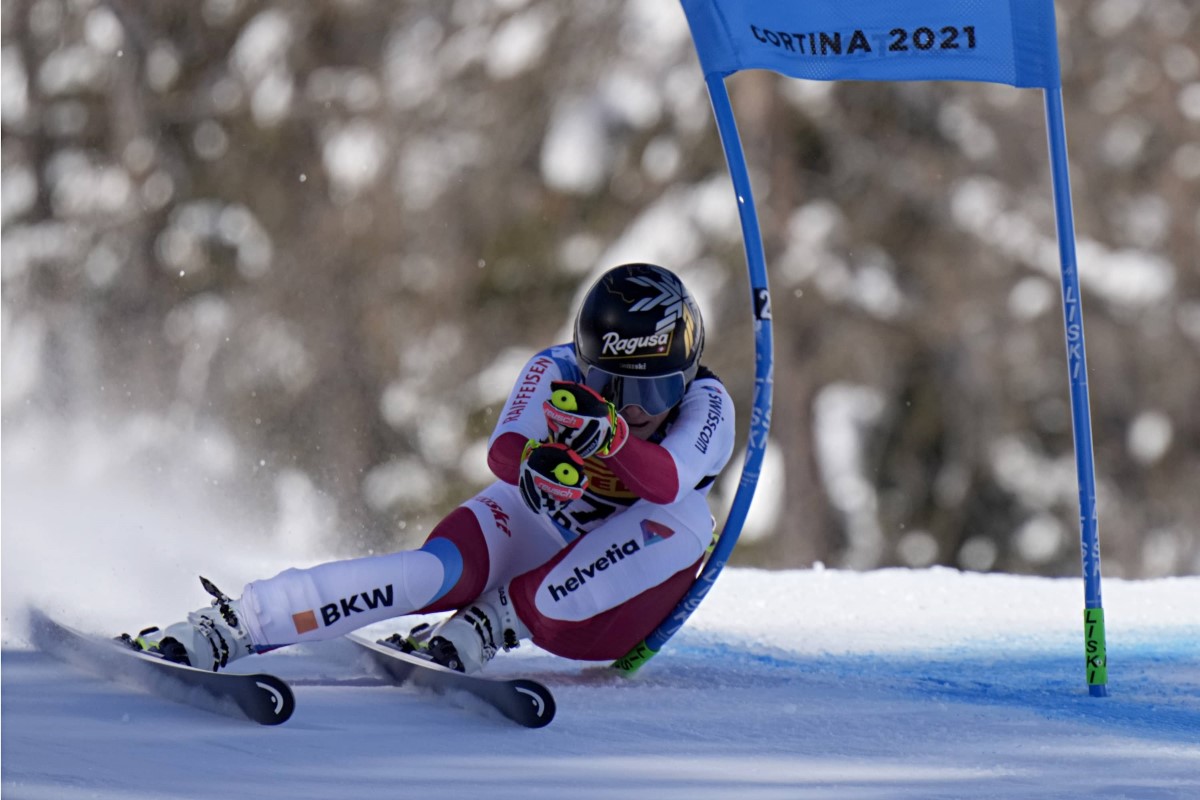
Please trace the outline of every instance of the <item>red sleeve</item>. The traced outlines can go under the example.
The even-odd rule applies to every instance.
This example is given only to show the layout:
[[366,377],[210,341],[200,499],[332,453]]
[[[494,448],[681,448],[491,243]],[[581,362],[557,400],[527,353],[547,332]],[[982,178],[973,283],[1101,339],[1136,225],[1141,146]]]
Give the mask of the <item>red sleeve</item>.
[[632,434],[617,454],[606,460],[606,464],[636,495],[653,503],[665,504],[675,501],[679,486],[678,474],[673,457],[664,447],[635,438]]
[[488,465],[492,472],[500,479],[512,485],[517,485],[519,480],[521,456],[528,439],[515,432],[506,432],[497,438],[489,449],[488,456]]
[[[678,493],[678,475],[673,458],[666,449],[631,436],[616,455],[606,460],[606,465],[638,496],[655,503],[664,504],[674,501]],[[498,437],[489,450],[488,465],[496,476],[507,483],[515,485],[519,482],[520,461],[527,439],[514,432],[507,432]]]

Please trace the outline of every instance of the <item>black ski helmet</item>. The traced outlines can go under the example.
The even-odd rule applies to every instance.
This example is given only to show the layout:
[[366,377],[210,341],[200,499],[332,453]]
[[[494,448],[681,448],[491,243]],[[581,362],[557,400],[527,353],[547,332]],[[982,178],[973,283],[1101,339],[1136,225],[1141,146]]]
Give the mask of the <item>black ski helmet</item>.
[[590,288],[581,305],[575,323],[574,335],[577,363],[587,383],[620,408],[635,404],[653,416],[669,409],[680,401],[687,386],[696,376],[704,343],[704,326],[697,303],[678,277],[667,269],[648,263],[623,264],[608,271]]

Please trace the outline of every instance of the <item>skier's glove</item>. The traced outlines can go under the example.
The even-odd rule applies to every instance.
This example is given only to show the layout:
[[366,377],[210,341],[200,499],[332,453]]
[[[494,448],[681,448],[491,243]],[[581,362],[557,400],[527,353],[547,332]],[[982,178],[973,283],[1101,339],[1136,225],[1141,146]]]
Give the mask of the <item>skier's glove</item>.
[[535,512],[553,513],[568,503],[581,497],[588,484],[583,459],[566,445],[555,443],[541,443],[532,439],[526,444],[522,455],[519,482],[519,490],[526,505]]
[[555,442],[567,445],[584,459],[594,455],[606,458],[616,454],[628,439],[628,426],[613,404],[589,387],[575,382],[553,381],[551,385],[552,391],[550,398],[542,404],[551,436]]

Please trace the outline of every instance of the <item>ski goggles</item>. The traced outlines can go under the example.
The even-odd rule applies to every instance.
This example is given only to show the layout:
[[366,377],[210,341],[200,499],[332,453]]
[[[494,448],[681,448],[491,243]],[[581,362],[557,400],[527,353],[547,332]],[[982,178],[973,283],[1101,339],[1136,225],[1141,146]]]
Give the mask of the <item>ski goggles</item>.
[[682,400],[686,386],[686,380],[683,371],[650,377],[618,375],[590,365],[584,378],[585,385],[596,391],[611,402],[619,410],[629,406],[637,406],[651,416],[655,416],[671,409]]

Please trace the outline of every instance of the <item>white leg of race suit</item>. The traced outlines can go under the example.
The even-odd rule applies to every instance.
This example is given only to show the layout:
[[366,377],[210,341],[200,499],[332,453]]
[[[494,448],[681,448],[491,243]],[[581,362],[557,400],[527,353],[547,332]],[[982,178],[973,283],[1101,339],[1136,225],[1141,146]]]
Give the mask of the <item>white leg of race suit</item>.
[[[265,647],[335,638],[366,625],[407,614],[423,608],[449,591],[456,580],[452,558],[439,557],[436,539],[423,549],[328,563],[308,569],[289,569],[270,579],[252,582],[243,589],[241,608],[254,645]],[[488,577],[481,594],[548,560],[567,544],[552,522],[526,508],[516,488],[498,481],[464,504],[480,525],[487,554],[454,552],[457,559],[488,559]]]
[[563,559],[542,576],[533,594],[536,618],[531,618],[525,605],[518,605],[527,625],[534,633],[586,622],[638,597],[699,560],[711,540],[712,518],[705,498],[698,493],[690,493],[674,504],[661,505],[640,501],[584,536]]
[[442,561],[432,553],[419,550],[326,563],[309,569],[289,569],[272,578],[246,584],[241,600],[241,607],[250,635],[257,646],[273,646],[338,637],[365,625],[408,613],[429,603],[442,585],[445,571]]

